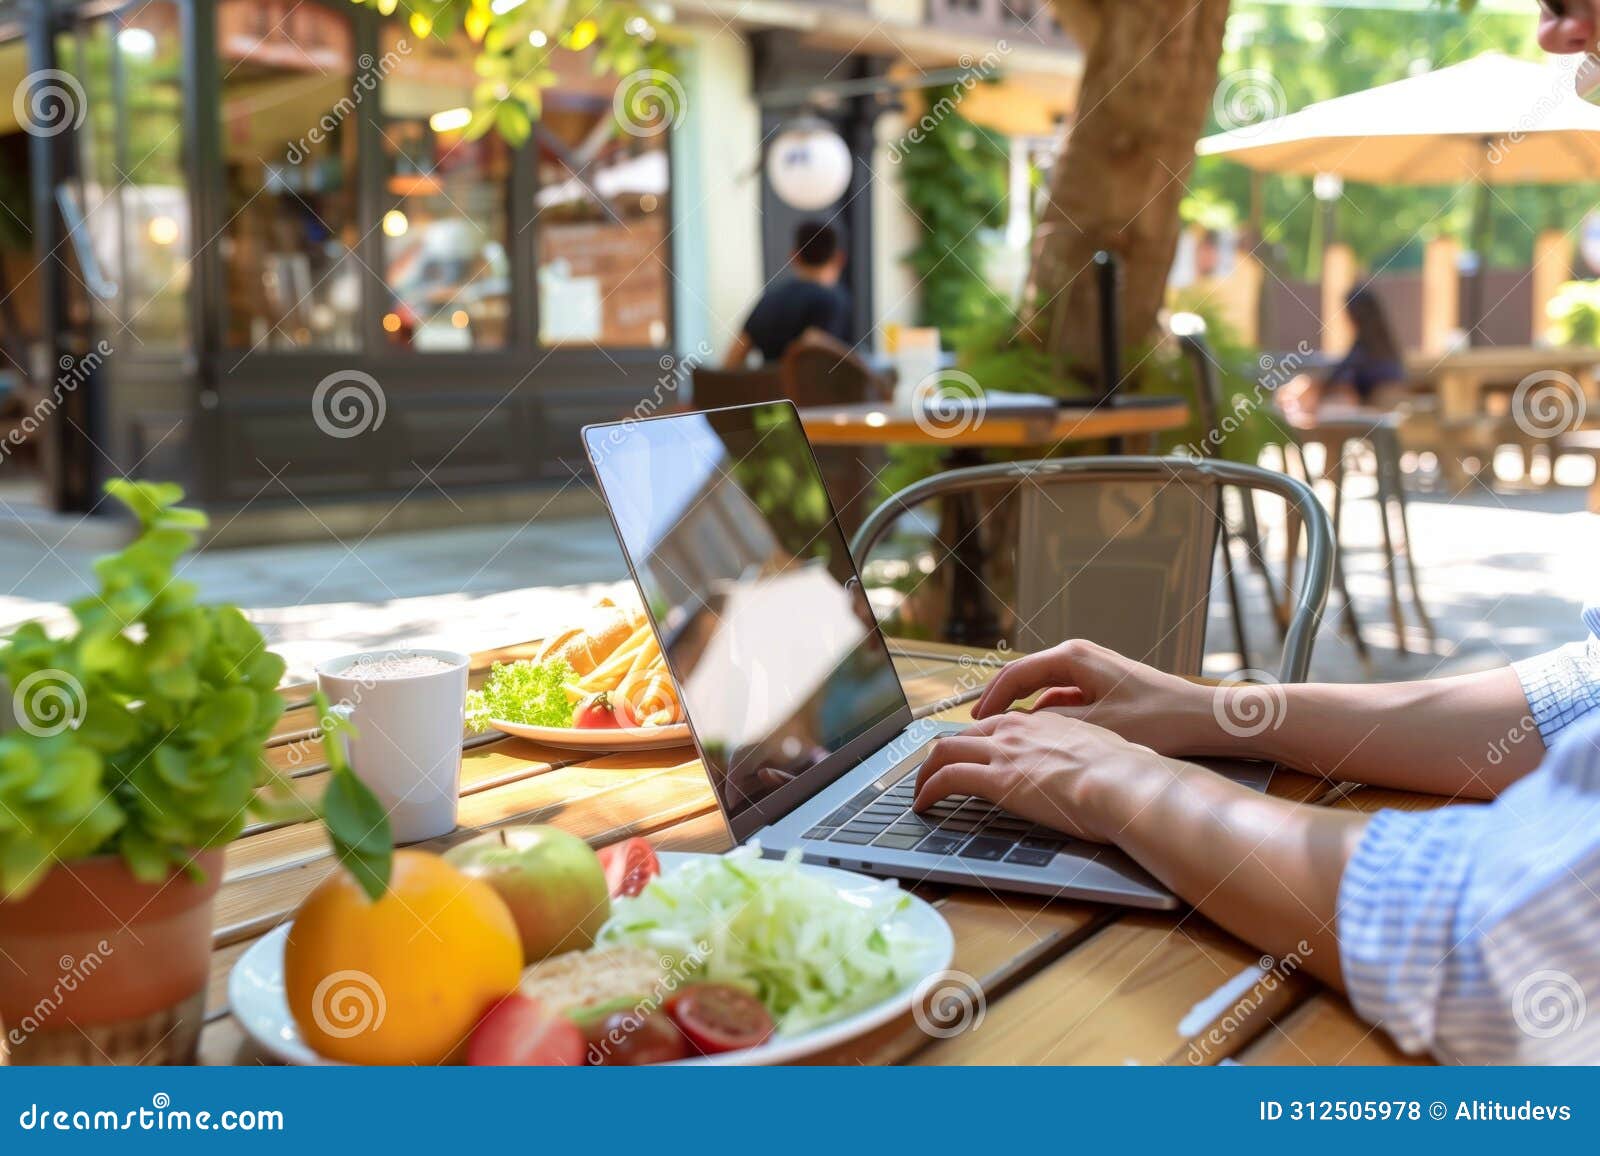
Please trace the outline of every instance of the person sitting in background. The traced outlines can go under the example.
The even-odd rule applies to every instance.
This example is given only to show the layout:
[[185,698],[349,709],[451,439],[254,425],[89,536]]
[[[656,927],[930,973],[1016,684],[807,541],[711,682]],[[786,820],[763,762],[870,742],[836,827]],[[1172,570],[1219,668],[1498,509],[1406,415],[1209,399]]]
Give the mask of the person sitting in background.
[[767,288],[751,311],[724,361],[724,369],[743,369],[752,351],[759,352],[765,365],[775,366],[789,347],[803,335],[814,330],[848,345],[851,307],[849,295],[839,282],[846,261],[836,231],[826,223],[811,221],[797,227],[789,277]]
[[1306,373],[1298,376],[1278,390],[1278,403],[1290,420],[1314,418],[1320,405],[1327,400],[1380,409],[1392,408],[1406,384],[1406,375],[1402,351],[1378,294],[1367,286],[1359,286],[1346,297],[1345,310],[1354,330],[1354,340],[1346,355],[1320,378]]

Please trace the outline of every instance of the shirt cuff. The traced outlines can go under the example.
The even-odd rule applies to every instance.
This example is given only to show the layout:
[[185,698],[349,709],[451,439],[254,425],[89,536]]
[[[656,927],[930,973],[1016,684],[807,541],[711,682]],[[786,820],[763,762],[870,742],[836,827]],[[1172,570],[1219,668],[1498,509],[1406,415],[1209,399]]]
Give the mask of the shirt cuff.
[[1550,749],[1564,730],[1600,705],[1600,663],[1589,642],[1569,644],[1553,651],[1513,663],[1512,668],[1518,677],[1529,705],[1529,714],[1538,730],[1546,748]]
[[1414,1054],[1428,1049],[1435,1039],[1439,1006],[1456,913],[1470,861],[1468,846],[1471,826],[1480,808],[1452,807],[1421,813],[1382,810],[1372,817],[1341,878],[1338,896],[1338,940],[1344,978],[1352,1005],[1361,1017],[1384,1028],[1404,1051]]

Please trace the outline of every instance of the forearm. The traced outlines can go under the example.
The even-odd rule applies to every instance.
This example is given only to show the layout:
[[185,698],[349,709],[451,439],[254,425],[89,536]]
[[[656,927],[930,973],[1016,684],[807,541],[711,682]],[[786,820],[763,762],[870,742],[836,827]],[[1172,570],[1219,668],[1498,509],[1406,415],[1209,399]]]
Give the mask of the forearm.
[[[1208,697],[1209,719],[1201,715],[1192,754],[1247,755],[1272,759],[1308,773],[1391,788],[1478,799],[1492,797],[1537,766],[1545,751],[1519,680],[1510,668],[1490,672],[1409,683],[1370,685],[1308,684],[1262,687],[1215,688]],[[1255,709],[1272,712],[1270,724],[1256,734],[1258,719],[1237,696],[1256,696]]]
[[1101,806],[1112,818],[1108,831],[1114,842],[1181,897],[1226,929],[1278,958],[1295,952],[1312,972],[1328,983],[1342,986],[1336,923],[1338,887],[1343,870],[1365,827],[1365,815],[1290,803],[1251,791],[1205,769],[1176,760],[1164,760],[1169,775],[1156,772],[1106,783]]

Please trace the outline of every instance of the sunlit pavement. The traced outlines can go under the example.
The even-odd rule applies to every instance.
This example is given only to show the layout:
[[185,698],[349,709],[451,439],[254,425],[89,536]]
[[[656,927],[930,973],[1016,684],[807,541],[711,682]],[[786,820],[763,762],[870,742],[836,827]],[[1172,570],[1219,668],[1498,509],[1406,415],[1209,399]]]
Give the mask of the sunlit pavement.
[[[398,534],[357,542],[208,550],[191,559],[183,571],[208,600],[236,602],[257,622],[296,676],[307,676],[318,660],[352,650],[401,645],[476,650],[539,636],[597,598],[627,590],[627,574],[608,520],[594,516],[512,525]],[[1413,491],[1411,520],[1424,600],[1439,634],[1431,648],[1413,618],[1407,633],[1409,656],[1397,652],[1370,483],[1355,480],[1346,512],[1349,580],[1374,663],[1365,670],[1339,627],[1337,598],[1333,599],[1314,654],[1313,677],[1343,681],[1413,678],[1488,668],[1581,637],[1578,614],[1596,582],[1596,517],[1583,513],[1589,466],[1568,460],[1560,477],[1575,484],[1543,488],[1506,483],[1493,492],[1476,485],[1457,495]],[[48,550],[42,540],[12,533],[0,545],[0,630],[34,617],[64,623],[64,603],[88,591],[89,564],[104,544],[79,544],[74,537]],[[1252,657],[1244,663],[1232,652],[1232,631],[1220,599],[1213,605],[1209,674],[1227,674],[1243,666],[1275,671],[1278,645],[1256,577],[1245,572]]]

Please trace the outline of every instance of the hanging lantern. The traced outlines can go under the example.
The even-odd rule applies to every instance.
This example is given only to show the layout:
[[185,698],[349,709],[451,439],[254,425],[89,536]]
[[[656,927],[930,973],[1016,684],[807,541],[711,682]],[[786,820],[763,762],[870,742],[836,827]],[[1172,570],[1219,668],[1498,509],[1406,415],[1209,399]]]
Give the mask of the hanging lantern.
[[828,123],[820,119],[809,117],[794,120],[783,127],[770,144],[766,161],[766,174],[774,192],[786,205],[801,211],[819,211],[836,203],[848,190],[853,170],[853,160],[848,145]]

